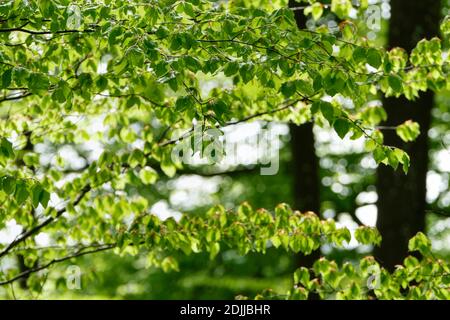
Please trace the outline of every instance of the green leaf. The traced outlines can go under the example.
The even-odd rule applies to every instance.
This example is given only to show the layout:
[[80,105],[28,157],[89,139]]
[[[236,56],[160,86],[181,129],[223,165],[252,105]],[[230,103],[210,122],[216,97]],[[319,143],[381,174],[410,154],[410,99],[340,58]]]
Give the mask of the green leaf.
[[9,176],[4,176],[2,179],[2,187],[4,192],[9,195],[13,194],[15,191],[16,185],[16,181],[13,177]]
[[381,66],[382,62],[382,57],[378,50],[377,50],[373,48],[369,48],[367,52],[367,63],[376,69],[377,69]]
[[32,189],[31,192],[32,206],[35,208],[37,208],[40,202],[41,196],[42,191],[43,193],[43,188],[39,185],[41,184],[35,184]]
[[139,173],[139,176],[142,182],[147,185],[150,185],[155,183],[158,177],[158,176],[155,170],[149,167],[145,167],[141,169]]
[[450,35],[450,15],[447,15],[442,22],[441,25],[440,30],[441,28],[442,33],[446,36]]
[[194,7],[192,6],[193,5],[187,2],[184,2],[183,5],[184,12],[189,16],[191,17],[195,17],[196,13],[195,15]]
[[377,229],[372,227],[363,226],[359,226],[355,231],[355,236],[356,240],[362,244],[374,244],[379,245],[381,242],[381,236]]
[[400,161],[399,160],[398,156],[397,158],[397,154],[394,149],[388,148],[386,149],[385,149],[387,156],[388,164],[396,170]]
[[143,52],[141,49],[134,46],[128,50],[127,53],[127,57],[129,61],[131,66],[136,67],[143,67],[145,57]]
[[408,247],[409,251],[418,251],[424,255],[428,255],[431,251],[431,241],[426,237],[424,233],[420,232],[419,232],[411,239],[410,239],[408,243]]
[[332,124],[334,119],[334,106],[330,103],[325,101],[321,101],[320,104],[320,109],[322,114],[329,123]]
[[23,182],[19,182],[18,184],[17,182],[15,193],[15,199],[18,205],[20,206],[25,202],[29,195],[26,184]]
[[352,125],[350,121],[346,119],[342,118],[339,118],[335,120],[333,124],[333,127],[340,138],[343,139],[349,131]]
[[225,114],[228,108],[226,103],[221,99],[217,99],[211,104],[211,108],[218,117],[220,117],[224,114]]
[[322,4],[317,2],[318,3],[313,3],[312,5],[305,8],[304,10],[304,14],[307,15],[312,14],[313,19],[317,21],[318,20],[319,20],[323,13],[323,6]]
[[1,88],[6,88],[10,86],[12,82],[12,69],[8,69],[3,72],[1,80]]
[[185,57],[184,58],[184,63],[187,68],[191,71],[195,73],[196,72],[201,71],[202,67],[202,66],[198,59],[195,58],[191,56],[187,56]]
[[133,129],[132,128],[124,127],[120,130],[120,134],[119,135],[123,142],[128,143],[133,143],[136,139],[137,138],[135,133]]
[[121,35],[123,34],[123,30],[121,26],[117,26],[113,28],[112,28],[110,32],[109,31],[108,41],[110,45],[114,45],[118,43],[119,43]]
[[293,81],[289,81],[282,84],[280,90],[283,95],[287,98],[288,98],[295,94],[296,90],[296,83]]
[[367,52],[365,48],[360,46],[358,46],[353,52],[353,59],[356,63],[360,63],[366,61]]
[[308,96],[312,96],[314,94],[314,90],[312,85],[307,81],[303,80],[296,80],[295,82],[297,90],[304,95]]
[[402,158],[401,162],[403,165],[403,170],[405,174],[407,174],[410,166],[410,158],[409,156],[405,151],[402,156]]
[[388,120],[387,119],[387,114],[384,108],[380,106],[372,106],[367,108],[362,112],[361,117],[364,121],[373,126],[377,126],[380,122]]
[[335,13],[340,19],[346,19],[349,15],[351,11],[352,7],[351,0],[332,0],[331,3],[331,11]]
[[320,111],[320,107],[321,105],[320,101],[315,101],[311,104],[311,108],[310,109],[312,114],[314,115],[318,112]]
[[420,132],[420,125],[416,122],[410,121],[412,120],[407,120],[402,124],[398,126],[397,125],[396,131],[397,135],[405,142],[413,141],[419,136]]
[[173,177],[174,176],[176,172],[176,168],[168,156],[164,156],[166,157],[163,157],[163,161],[161,163],[161,168],[164,173],[169,177]]
[[7,158],[14,158],[14,153],[12,145],[11,141],[10,143],[6,138],[1,138],[0,149],[1,152],[0,155],[2,155]]
[[217,242],[210,244],[209,249],[210,255],[210,259],[214,259],[220,251],[220,244]]
[[175,271],[179,271],[179,265],[177,260],[176,260],[172,257],[167,257],[163,259],[161,263],[161,266],[164,272]]
[[31,73],[31,74],[28,81],[28,85],[31,91],[32,90],[42,90],[47,89],[49,85],[49,81],[47,77],[40,73]]
[[378,164],[386,159],[386,151],[384,147],[383,146],[379,146],[377,145],[373,151],[374,160],[375,160],[377,164]]
[[103,76],[99,76],[97,80],[96,79],[96,84],[97,88],[101,91],[105,90],[107,88],[108,82],[107,78]]
[[306,287],[309,285],[310,278],[310,274],[308,269],[304,267],[299,267],[294,273],[294,283],[297,284],[301,284]]
[[126,103],[126,107],[129,108],[133,107],[135,105],[139,106],[141,101],[139,97],[134,95],[129,98],[128,98]]
[[187,95],[189,96],[184,96],[180,97],[176,100],[175,107],[179,112],[186,111],[186,110],[192,108],[195,104],[194,105],[194,100],[191,96]]
[[308,298],[309,293],[306,289],[302,287],[297,287],[299,288],[294,288],[292,293],[291,294],[290,299],[297,300],[307,300]]
[[127,160],[127,161],[131,168],[135,168],[140,165],[141,166],[145,166],[146,162],[146,158],[142,150],[136,149],[134,149],[130,154]]
[[232,76],[238,72],[239,70],[239,66],[238,62],[232,61],[233,62],[228,62],[225,66],[223,70],[224,74],[228,77]]
[[50,200],[50,193],[45,190],[42,190],[39,197],[39,201],[44,208],[47,208],[49,200]]
[[329,74],[325,77],[323,82],[324,84],[325,89],[330,96],[333,96],[339,93],[344,89],[346,85],[347,77],[344,73],[340,72],[329,72]]
[[254,78],[254,66],[251,64],[245,64],[239,69],[239,73],[244,83],[248,83],[250,81]]
[[313,19],[317,21],[318,20],[319,20],[323,13],[323,5],[320,3],[315,3],[310,7],[312,7],[312,11],[311,9]]
[[397,93],[401,93],[402,91],[402,83],[401,79],[397,76],[393,75],[390,75],[388,78],[389,85],[394,92]]

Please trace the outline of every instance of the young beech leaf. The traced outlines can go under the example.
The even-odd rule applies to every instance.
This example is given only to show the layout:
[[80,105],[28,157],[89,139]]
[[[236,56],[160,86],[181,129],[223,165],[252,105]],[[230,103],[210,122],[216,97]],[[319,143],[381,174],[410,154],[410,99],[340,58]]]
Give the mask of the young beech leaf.
[[402,89],[402,83],[401,79],[397,76],[393,75],[391,75],[388,77],[388,81],[389,85],[394,92],[397,93],[401,93]]
[[316,21],[320,19],[323,13],[323,4],[319,3],[315,3],[310,6],[306,7],[304,10],[304,14],[307,15],[312,14],[313,19]]
[[409,169],[410,163],[410,159],[409,155],[405,152],[403,152],[401,163],[403,164],[403,170],[405,174],[407,174]]
[[414,251],[418,251],[424,255],[428,255],[431,249],[431,241],[426,237],[424,233],[420,232],[418,232],[414,237],[409,240],[408,246],[408,250],[412,252]]
[[311,105],[310,109],[312,114],[315,115],[319,110],[320,112],[320,102],[318,101],[314,101]]
[[317,21],[318,20],[320,19],[322,15],[324,10],[323,9],[323,5],[320,3],[314,3],[312,6],[312,13],[313,19]]
[[382,62],[382,58],[381,55],[378,50],[374,49],[375,48],[370,48],[367,52],[367,56],[366,56],[368,64],[376,69],[377,69],[381,66]]
[[221,117],[227,110],[227,105],[223,100],[219,99],[210,104],[211,108],[218,117]]
[[399,158],[398,160],[397,155],[393,149],[388,148],[386,151],[388,163],[392,168],[397,169],[399,162]]
[[4,71],[1,78],[1,88],[5,88],[9,87],[12,81],[12,69],[8,69]]
[[340,138],[343,139],[349,131],[351,127],[351,122],[348,120],[343,118],[339,118],[335,120],[333,124],[333,127]]
[[299,267],[294,273],[294,283],[297,284],[301,284],[304,286],[308,286],[310,279],[310,274],[308,269],[304,267]]
[[12,144],[10,141],[5,138],[1,138],[0,147],[0,155],[2,155],[7,158],[12,158],[14,157],[14,153],[13,149]]
[[295,94],[296,89],[296,85],[295,82],[291,81],[290,81],[282,84],[280,90],[283,95],[287,98],[288,98]]
[[245,64],[240,68],[239,73],[244,83],[247,83],[253,79],[254,75],[254,65],[250,64]]
[[177,99],[175,105],[176,110],[180,112],[184,111],[194,106],[194,102],[195,103],[192,97],[188,95],[186,96],[182,96]]
[[410,120],[407,120],[407,121],[397,127],[396,130],[397,135],[404,141],[406,142],[413,141],[419,136],[420,132],[420,125],[417,123]]
[[145,167],[139,171],[139,177],[144,184],[149,185],[155,183],[157,179],[157,174],[155,170],[149,167]]
[[26,184],[22,181],[21,180],[18,184],[17,182],[15,193],[15,199],[18,205],[20,206],[25,202],[29,195]]
[[41,184],[35,184],[32,189],[31,192],[32,206],[35,208],[37,208],[39,204],[40,200],[40,196],[43,189],[40,185]]
[[334,118],[334,108],[332,104],[328,102],[324,101],[321,101],[320,104],[320,108],[321,112],[324,117],[330,124],[333,122]]
[[39,201],[44,208],[47,208],[49,200],[50,200],[50,193],[45,190],[42,190],[41,195],[40,193]]
[[373,155],[374,159],[376,162],[378,164],[383,161],[386,157],[386,152],[383,146],[379,146],[377,145],[373,151]]
[[14,194],[16,186],[16,181],[13,177],[9,176],[4,176],[2,179],[2,185],[3,191],[8,195]]
[[358,46],[353,52],[353,59],[356,63],[360,63],[366,60],[366,50],[364,47],[360,47]]
[[174,176],[176,172],[176,168],[175,166],[170,159],[170,157],[168,156],[164,156],[162,161],[160,165],[162,170],[168,177],[172,177]]
[[239,71],[239,66],[238,62],[233,61],[228,63],[227,63],[224,68],[223,71],[225,75],[225,76],[229,77],[234,75],[235,74]]

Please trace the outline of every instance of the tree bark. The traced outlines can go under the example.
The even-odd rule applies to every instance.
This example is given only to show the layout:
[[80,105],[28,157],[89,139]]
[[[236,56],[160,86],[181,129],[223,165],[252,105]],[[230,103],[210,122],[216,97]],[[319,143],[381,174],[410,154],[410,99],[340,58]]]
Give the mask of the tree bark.
[[[386,268],[393,270],[396,264],[401,263],[408,253],[408,240],[418,232],[425,230],[426,190],[426,176],[428,168],[428,132],[431,120],[431,111],[433,104],[434,96],[433,92],[426,92],[414,101],[409,101],[404,98],[385,98],[383,103],[388,115],[387,126],[397,126],[410,118],[420,124],[421,134],[415,142],[406,144],[401,141],[393,130],[384,131],[385,144],[402,148],[411,156],[411,165],[408,175],[404,175],[400,169],[395,171],[391,168],[381,164],[377,170],[378,211],[377,227],[383,237],[381,247],[375,249],[374,255]],[[407,0],[391,0],[391,13],[388,48],[401,47],[410,52],[421,38],[430,38],[438,34],[440,14],[440,1],[434,0],[411,1]]]
[[[319,180],[319,167],[314,145],[315,141],[313,131],[313,123],[307,123],[299,126],[295,125],[290,125],[292,162],[291,163],[293,178],[293,187],[294,205],[295,209],[302,211],[312,211],[319,214],[320,208],[320,200],[319,195],[320,191]],[[314,261],[318,259],[321,251],[317,250],[307,256],[300,254],[297,259],[296,264],[307,267],[311,267]],[[294,11],[297,25],[299,29],[305,28],[307,19],[301,10]],[[297,7],[298,3],[294,0],[289,0],[289,7]]]

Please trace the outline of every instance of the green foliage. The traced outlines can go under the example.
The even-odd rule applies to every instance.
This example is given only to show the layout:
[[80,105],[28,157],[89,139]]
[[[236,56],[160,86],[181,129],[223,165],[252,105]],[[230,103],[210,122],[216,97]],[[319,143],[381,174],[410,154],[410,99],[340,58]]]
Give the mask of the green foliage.
[[45,209],[47,207],[50,197],[50,193],[42,188],[41,184],[32,180],[18,179],[8,175],[0,177],[0,189],[4,194],[9,196],[12,201],[11,205],[19,207],[23,205],[26,200],[29,200],[35,209],[40,203]]
[[[0,227],[12,219],[26,231],[10,244],[0,244],[0,261],[21,250],[31,277],[15,268],[0,272],[0,284],[5,285],[26,277],[31,289],[36,291],[41,276],[38,271],[82,255],[113,249],[117,254],[146,254],[148,264],[167,271],[181,268],[172,253],[186,254],[205,252],[213,259],[225,248],[234,248],[240,253],[265,252],[268,246],[309,254],[325,243],[341,248],[353,238],[349,229],[337,228],[333,220],[320,220],[315,214],[294,212],[286,205],[278,205],[274,212],[253,209],[245,203],[232,213],[219,206],[200,216],[183,216],[178,222],[171,218],[161,221],[151,214],[153,199],[148,194],[159,194],[158,182],[185,169],[183,164],[172,162],[171,153],[183,138],[200,135],[200,143],[192,149],[203,151],[208,130],[251,120],[312,122],[318,126],[332,128],[341,139],[364,139],[376,162],[409,170],[409,157],[403,150],[383,145],[383,136],[376,126],[387,118],[383,107],[368,104],[382,95],[416,98],[420,91],[449,89],[448,58],[442,55],[441,39],[421,40],[410,56],[398,48],[386,51],[353,34],[351,22],[346,22],[339,33],[332,33],[324,26],[315,31],[298,29],[291,9],[266,5],[258,8],[239,6],[233,2],[189,1],[91,1],[16,1],[4,2],[0,7],[0,199]],[[314,278],[303,269],[295,273],[295,281],[303,285],[288,293],[296,298],[306,298],[314,290],[325,298],[323,283],[315,280],[320,277],[337,289],[343,272],[347,278],[362,276],[350,266],[343,266],[341,272],[334,262],[322,258],[313,266]],[[64,146],[71,146],[83,153],[86,142],[101,145],[102,153],[98,158],[83,157],[83,165],[72,167],[59,153]],[[353,235],[361,244],[380,244],[380,237],[376,230],[362,226]],[[406,122],[397,127],[397,133],[406,142],[413,141],[420,133],[416,123]],[[352,1],[332,0],[330,10],[345,20],[353,9]],[[336,297],[367,297],[356,280]],[[324,4],[311,0],[304,11],[317,21],[323,14]],[[44,231],[58,247],[37,250],[35,237]],[[386,278],[380,297],[397,297],[390,288],[399,281],[394,274]],[[430,246],[420,237],[412,240],[409,248],[428,255]],[[447,17],[442,24],[444,42],[449,38]],[[427,293],[411,288],[409,297],[420,297]],[[340,98],[351,98],[352,107],[346,106]],[[194,132],[193,123],[201,124],[201,132]],[[210,91],[202,90],[206,81],[212,86]],[[47,152],[39,151],[38,145],[46,146]],[[220,81],[228,83],[227,87],[215,84]],[[432,262],[436,269],[441,268],[439,262]],[[170,135],[177,131],[183,132],[176,137]],[[438,298],[446,296],[436,292]]]
[[333,261],[322,258],[314,263],[313,267],[309,269],[302,267],[296,270],[293,275],[293,288],[285,294],[277,293],[269,290],[258,295],[256,299],[296,299],[305,300],[314,293],[322,299],[336,299],[340,300],[359,299],[397,299],[441,299],[446,300],[450,298],[448,287],[450,280],[450,265],[442,260],[436,259],[430,252],[430,242],[423,233],[418,233],[410,242],[409,247],[410,251],[420,251],[424,257],[420,260],[412,256],[405,258],[403,264],[396,267],[395,271],[389,272],[380,266],[374,258],[369,256],[359,261],[359,266],[346,262],[340,267]]
[[404,123],[396,128],[396,132],[399,137],[404,141],[406,142],[411,141],[413,141],[419,136],[420,132],[420,128],[419,124],[410,120],[409,120]]
[[3,167],[4,166],[6,165],[6,160],[10,158],[14,158],[14,151],[11,142],[4,138],[2,138],[0,144],[0,165],[1,163]]

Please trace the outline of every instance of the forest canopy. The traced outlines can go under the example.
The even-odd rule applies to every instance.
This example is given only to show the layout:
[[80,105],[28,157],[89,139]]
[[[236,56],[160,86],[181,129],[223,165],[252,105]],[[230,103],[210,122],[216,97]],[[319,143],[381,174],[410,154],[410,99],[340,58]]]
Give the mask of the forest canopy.
[[[440,18],[440,33],[435,36],[418,40],[412,50],[385,46],[368,36],[367,11],[375,5],[368,1],[300,1],[289,7],[285,1],[208,1],[204,0],[120,1],[13,0],[0,2],[0,210],[0,238],[0,297],[12,298],[16,293],[28,298],[46,294],[46,286],[65,286],[65,266],[98,256],[107,261],[134,261],[144,257],[146,270],[182,273],[188,257],[211,264],[231,251],[243,257],[280,252],[285,256],[310,255],[326,246],[343,251],[350,243],[371,248],[381,245],[382,236],[376,227],[362,224],[352,230],[314,208],[297,208],[294,203],[272,203],[260,210],[247,202],[239,203],[227,197],[233,188],[212,205],[203,206],[195,212],[161,217],[152,212],[178,178],[185,175],[215,176],[239,174],[240,170],[253,170],[254,175],[275,176],[285,169],[277,163],[285,158],[273,158],[274,153],[282,152],[282,145],[272,133],[270,124],[312,125],[340,137],[338,142],[357,141],[376,164],[407,177],[412,159],[407,149],[384,142],[385,131],[393,132],[407,146],[426,133],[414,118],[391,126],[383,125],[390,115],[379,101],[383,98],[417,100],[425,91],[443,95],[450,89],[448,44],[450,32],[450,16]],[[354,299],[450,299],[449,261],[433,253],[431,241],[422,230],[408,241],[409,255],[393,271],[370,255],[339,262],[323,255],[310,265],[297,265],[291,271],[292,279],[287,290],[238,290],[233,293],[241,298],[307,299],[316,294],[321,298]],[[225,172],[219,163],[230,155],[225,151],[224,140],[231,128],[248,123],[258,123],[267,134],[265,142],[259,142],[264,159],[249,169],[240,165],[228,165]],[[315,23],[314,27],[299,26],[298,13]],[[319,23],[329,13],[338,23]],[[444,109],[450,106],[446,95]],[[256,177],[248,185],[256,185]]]

